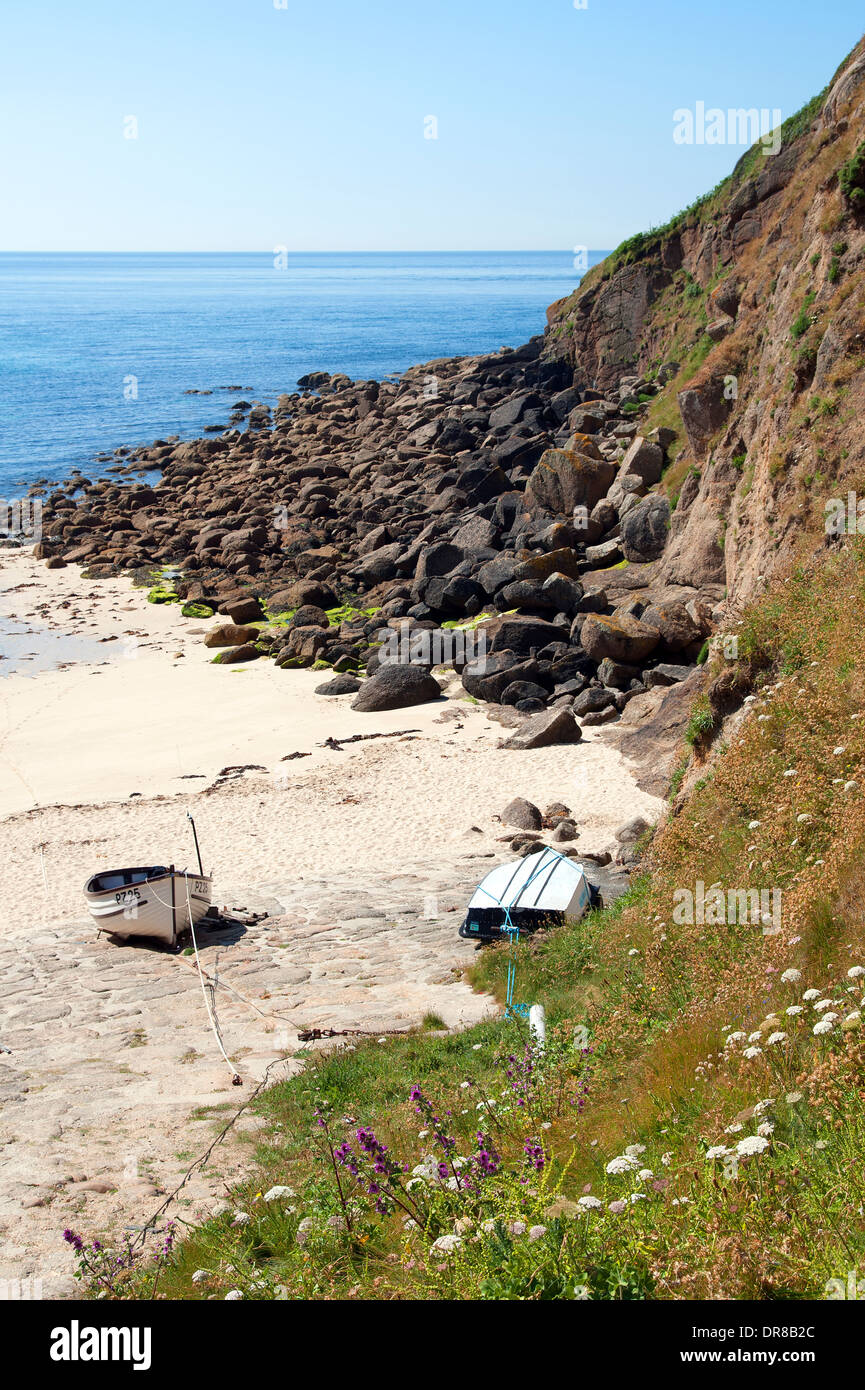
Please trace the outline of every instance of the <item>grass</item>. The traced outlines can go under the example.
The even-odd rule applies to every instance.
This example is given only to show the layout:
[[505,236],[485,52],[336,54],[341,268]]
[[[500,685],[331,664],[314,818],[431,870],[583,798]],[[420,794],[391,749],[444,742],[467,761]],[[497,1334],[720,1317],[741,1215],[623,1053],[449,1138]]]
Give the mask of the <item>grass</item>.
[[[184,1239],[162,1262],[140,1261],[110,1276],[112,1297],[149,1296],[156,1278],[160,1298],[221,1298],[235,1288],[247,1298],[473,1299],[629,1298],[813,1299],[865,1262],[863,1048],[856,1019],[863,983],[846,973],[865,959],[865,718],[865,544],[855,539],[817,564],[793,569],[744,613],[736,630],[744,679],[757,697],[738,737],[708,755],[697,746],[691,756],[701,774],[676,815],[653,837],[629,892],[610,908],[520,942],[514,952],[517,1001],[543,1001],[549,1022],[546,1054],[532,1051],[522,1018],[495,1018],[444,1036],[434,1014],[412,1035],[309,1055],[303,1072],[261,1094],[254,1107],[264,1121],[245,1179],[229,1191],[227,1211],[184,1230]],[[368,1172],[356,1134],[367,1126],[410,1171],[436,1152],[435,1131],[455,1138],[457,1154],[477,1155],[478,1131],[500,1162],[471,1192],[429,1177],[407,1189],[408,1175],[385,1181],[384,1212],[335,1155],[346,1141]],[[782,930],[767,936],[752,919],[690,921],[675,904],[697,881],[731,891],[781,892]],[[505,999],[509,947],[478,952],[471,982]],[[409,1096],[416,1085],[434,1108],[419,1115]],[[746,1137],[765,1150],[749,1157],[736,1151]],[[838,1014],[826,1035],[812,1031],[826,1013]],[[644,1146],[635,1169],[626,1163],[628,1146]],[[838,1002],[820,1012],[812,1006],[824,997]],[[625,1172],[606,1172],[617,1154]],[[587,1194],[601,1207],[579,1207]]]

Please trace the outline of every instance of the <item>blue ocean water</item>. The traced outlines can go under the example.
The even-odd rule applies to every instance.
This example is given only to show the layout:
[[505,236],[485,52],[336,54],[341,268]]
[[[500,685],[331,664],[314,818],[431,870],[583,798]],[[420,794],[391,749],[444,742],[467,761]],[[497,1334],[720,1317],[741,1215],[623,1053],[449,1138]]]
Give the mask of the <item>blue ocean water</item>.
[[[379,378],[435,357],[477,353],[520,344],[544,328],[546,306],[574,289],[580,277],[571,252],[290,254],[279,269],[269,254],[0,254],[0,498],[14,496],[38,477],[60,478],[74,465],[98,474],[94,454],[167,436],[195,437],[205,425],[227,425],[231,402],[240,398],[272,401],[311,369],[346,373],[353,378]],[[211,396],[184,395],[190,389],[214,391]],[[601,259],[604,252],[589,252],[589,265]]]

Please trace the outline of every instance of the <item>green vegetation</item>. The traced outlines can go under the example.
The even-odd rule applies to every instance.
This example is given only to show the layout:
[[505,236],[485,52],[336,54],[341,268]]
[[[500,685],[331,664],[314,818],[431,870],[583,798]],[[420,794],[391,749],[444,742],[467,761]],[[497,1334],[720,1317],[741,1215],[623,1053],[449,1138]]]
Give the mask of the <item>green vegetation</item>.
[[841,167],[838,174],[839,186],[844,197],[854,207],[859,208],[865,205],[865,142],[862,142],[857,148],[850,160]]

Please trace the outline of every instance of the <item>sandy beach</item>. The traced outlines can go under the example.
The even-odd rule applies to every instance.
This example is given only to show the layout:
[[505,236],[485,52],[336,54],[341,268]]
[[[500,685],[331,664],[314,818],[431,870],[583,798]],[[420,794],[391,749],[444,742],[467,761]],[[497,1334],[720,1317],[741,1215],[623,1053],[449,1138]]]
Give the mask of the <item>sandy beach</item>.
[[[290,1069],[299,1026],[396,1030],[417,1025],[430,1011],[452,1027],[481,1018],[493,1005],[461,980],[474,948],[457,937],[460,912],[472,887],[495,860],[509,856],[498,815],[514,796],[569,805],[580,830],[578,850],[610,850],[615,829],[634,814],[655,819],[662,803],[638,789],[627,763],[597,727],[578,744],[523,753],[497,747],[506,731],[453,682],[440,702],[375,715],[351,711],[351,697],[314,696],[320,673],[280,670],[264,659],[242,668],[213,666],[201,621],[183,618],[177,605],[155,606],[126,580],[86,581],[75,568],[48,570],[27,553],[0,553],[0,619],[31,627],[32,661],[19,640],[0,680],[0,919],[3,923],[0,1052],[0,1221],[11,1267],[42,1279],[46,1297],[68,1292],[69,1261],[58,1234],[73,1218],[90,1229],[110,1230],[144,1219],[210,1136],[194,1107],[241,1103],[208,1027],[197,975],[188,960],[142,946],[124,948],[96,938],[81,895],[88,874],[120,863],[193,862],[186,810],[193,811],[217,902],[236,924],[208,934],[204,964],[219,957],[219,1015],[227,1049],[249,1088],[271,1063]],[[204,1173],[184,1189],[183,1202],[203,1210],[220,1195]],[[394,735],[334,748],[321,745],[360,733]],[[68,665],[44,670],[46,645]]]

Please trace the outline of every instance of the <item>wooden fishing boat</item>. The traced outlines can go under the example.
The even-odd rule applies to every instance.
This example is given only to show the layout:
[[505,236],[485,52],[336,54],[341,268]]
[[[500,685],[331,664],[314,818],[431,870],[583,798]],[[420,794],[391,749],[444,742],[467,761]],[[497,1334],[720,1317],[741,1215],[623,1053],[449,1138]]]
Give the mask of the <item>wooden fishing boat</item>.
[[162,866],[150,866],[112,870],[94,875],[87,882],[84,890],[90,913],[100,930],[122,938],[137,936],[152,937],[174,946],[181,934],[198,923],[208,910],[212,899],[212,881],[209,876]]
[[135,867],[104,871],[91,876],[86,883],[84,890],[89,911],[100,931],[120,938],[139,937],[156,938],[174,947],[182,933],[194,927],[206,914],[212,902],[212,877],[204,873],[194,822],[190,815],[199,868],[197,873],[171,865]]

